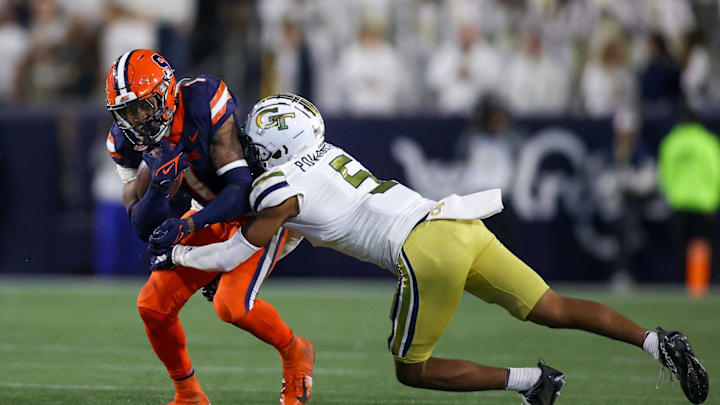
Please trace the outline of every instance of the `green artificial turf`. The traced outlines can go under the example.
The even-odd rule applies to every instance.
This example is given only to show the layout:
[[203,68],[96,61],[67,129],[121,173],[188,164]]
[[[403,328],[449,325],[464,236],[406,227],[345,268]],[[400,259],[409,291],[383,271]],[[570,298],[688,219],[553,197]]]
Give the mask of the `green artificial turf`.
[[[76,279],[47,281],[0,278],[0,404],[164,404],[172,399],[172,384],[148,342],[134,303],[142,281],[99,281]],[[400,385],[394,378],[392,359],[385,346],[390,327],[388,318],[394,284],[391,280],[368,282],[349,280],[330,281],[271,279],[263,287],[261,297],[275,305],[288,324],[299,334],[310,338],[318,349],[311,404],[520,404],[519,396],[513,392],[449,393],[415,389]],[[492,366],[533,366],[539,357],[566,373],[567,384],[556,404],[688,404],[678,384],[655,390],[659,364],[637,348],[581,332],[550,329],[515,320],[498,307],[487,304],[466,294],[454,319],[435,351],[436,356],[469,359]],[[214,404],[278,404],[282,366],[275,350],[243,331],[219,321],[210,304],[196,294],[181,313],[191,356],[200,380]],[[658,326],[685,331],[711,376],[709,404],[720,404],[720,377],[720,294],[716,291],[699,302],[687,298],[682,289],[640,289],[628,294],[613,294],[601,287],[558,287],[560,293],[599,300],[617,309],[649,329]]]

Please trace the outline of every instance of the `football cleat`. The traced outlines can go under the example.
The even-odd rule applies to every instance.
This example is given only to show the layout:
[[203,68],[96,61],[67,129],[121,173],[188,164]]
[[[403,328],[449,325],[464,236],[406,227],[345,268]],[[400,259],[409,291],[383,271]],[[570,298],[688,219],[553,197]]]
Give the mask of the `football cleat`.
[[560,394],[560,390],[565,384],[564,374],[557,370],[544,364],[541,360],[537,365],[541,370],[541,375],[538,381],[528,390],[520,393],[523,401],[522,405],[552,405]]
[[283,378],[282,383],[280,405],[293,405],[306,404],[312,391],[312,376],[305,375],[299,378],[289,377],[289,379]]
[[296,335],[288,347],[281,352],[283,363],[283,376],[280,403],[282,405],[299,405],[306,404],[311,394],[313,381],[312,378],[315,355],[315,349],[309,340]]
[[676,377],[680,382],[681,387],[689,401],[695,404],[701,404],[706,400],[709,390],[709,378],[707,372],[695,355],[685,335],[676,331],[666,331],[659,327],[657,329],[659,349],[659,360],[663,367],[660,375],[662,376],[666,367],[670,372],[670,382]]

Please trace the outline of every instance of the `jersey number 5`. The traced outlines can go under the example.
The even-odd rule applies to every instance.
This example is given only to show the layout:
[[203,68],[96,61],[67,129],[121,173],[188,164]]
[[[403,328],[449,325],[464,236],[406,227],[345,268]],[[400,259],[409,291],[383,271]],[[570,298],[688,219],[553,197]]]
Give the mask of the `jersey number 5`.
[[353,160],[345,155],[341,155],[330,161],[330,166],[342,175],[344,179],[354,187],[358,188],[362,182],[369,178],[379,185],[371,190],[369,194],[378,194],[383,193],[397,184],[395,181],[382,181],[377,178],[366,170],[360,170],[353,175],[348,175],[348,170],[346,165]]

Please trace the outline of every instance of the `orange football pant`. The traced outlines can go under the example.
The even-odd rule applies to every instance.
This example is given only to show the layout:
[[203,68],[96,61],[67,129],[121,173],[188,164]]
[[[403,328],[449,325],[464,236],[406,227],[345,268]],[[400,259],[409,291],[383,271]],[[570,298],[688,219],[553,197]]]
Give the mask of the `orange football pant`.
[[[178,315],[179,311],[195,292],[213,280],[220,273],[203,271],[178,266],[171,270],[153,272],[141,290],[137,302],[138,309],[151,344],[156,354],[164,364],[172,378],[178,379],[186,377],[193,369],[186,346],[186,337]],[[284,322],[272,305],[255,297],[263,282],[272,271],[288,233],[284,231],[245,262],[229,272],[222,274],[213,302],[215,310],[220,319],[247,331],[279,350],[289,344],[293,335],[292,331]],[[193,232],[183,240],[182,244],[199,246],[228,240],[248,219],[223,223],[218,223]],[[192,215],[192,210],[184,216]]]

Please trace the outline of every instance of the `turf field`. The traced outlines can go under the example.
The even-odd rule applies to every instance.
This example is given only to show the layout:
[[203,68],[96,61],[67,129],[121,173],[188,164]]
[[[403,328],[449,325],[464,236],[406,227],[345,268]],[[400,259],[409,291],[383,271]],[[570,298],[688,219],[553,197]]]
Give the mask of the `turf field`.
[[[166,404],[173,396],[167,373],[151,351],[135,307],[135,299],[142,281],[55,280],[47,282],[0,278],[0,404]],[[471,393],[444,393],[407,388],[396,382],[386,344],[393,282],[389,280],[369,283],[347,280],[339,282],[268,280],[261,296],[274,304],[297,333],[310,338],[318,350],[312,404],[520,404],[519,395],[509,392]],[[677,384],[654,389],[659,365],[638,349],[576,331],[552,330],[517,321],[502,310],[466,295],[456,316],[436,351],[437,356],[460,357],[498,366],[529,366],[540,357],[566,373],[568,383],[556,404],[688,404]],[[277,404],[280,386],[280,360],[274,350],[244,332],[218,321],[210,304],[197,294],[181,313],[188,339],[189,348],[200,379],[213,404]],[[710,372],[712,389],[707,403],[720,404],[720,295],[719,291],[699,302],[689,300],[680,289],[650,289],[622,295],[611,294],[600,288],[558,287],[566,294],[601,300],[649,327],[660,325],[685,331]]]

